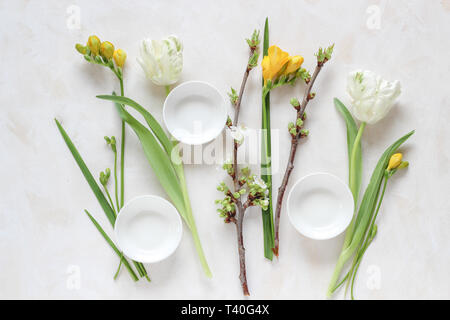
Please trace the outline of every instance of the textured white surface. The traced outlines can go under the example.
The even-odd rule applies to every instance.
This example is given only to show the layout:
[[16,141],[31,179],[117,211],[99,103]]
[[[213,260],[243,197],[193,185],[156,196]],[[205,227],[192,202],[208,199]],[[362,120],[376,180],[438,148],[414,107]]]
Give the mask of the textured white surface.
[[[335,42],[335,55],[316,82],[317,95],[308,108],[310,137],[300,145],[291,184],[306,174],[316,171],[329,171],[345,180],[347,176],[347,153],[344,123],[334,108],[332,100],[336,95],[348,104],[345,88],[346,73],[356,68],[372,69],[387,79],[401,81],[403,92],[389,116],[374,126],[368,126],[363,139],[364,165],[364,186],[380,154],[393,140],[414,128],[418,131],[402,148],[411,167],[391,180],[378,222],[379,232],[362,263],[357,283],[357,296],[361,298],[450,298],[449,203],[450,178],[449,73],[450,1],[331,1],[319,0],[297,1],[132,1],[0,1],[1,52],[0,95],[0,149],[0,298],[130,298],[145,299],[168,298],[241,298],[234,228],[217,217],[214,200],[220,196],[214,187],[226,175],[214,165],[190,165],[185,168],[194,211],[204,248],[214,275],[212,280],[205,279],[195,253],[193,243],[185,227],[181,247],[167,260],[147,267],[154,282],[133,283],[124,271],[115,283],[112,279],[118,260],[83,213],[84,208],[89,209],[111,234],[108,223],[56,129],[52,118],[60,119],[94,174],[112,164],[112,156],[103,142],[103,135],[119,135],[119,120],[110,104],[94,97],[119,87],[109,71],[88,64],[74,51],[74,45],[94,33],[117,44],[128,52],[125,86],[127,95],[142,103],[160,120],[165,91],[145,79],[136,61],[140,39],[147,37],[161,38],[175,33],[183,40],[185,48],[182,80],[204,80],[212,83],[225,93],[231,85],[239,87],[247,54],[245,39],[256,28],[262,29],[265,16],[270,16],[271,41],[289,52],[304,54],[307,68],[314,66],[313,53],[320,47]],[[248,280],[252,298],[324,298],[343,238],[319,242],[302,237],[290,225],[284,211],[281,222],[281,255],[279,261],[269,262],[263,258],[260,210],[250,210],[245,221],[245,241],[247,252]],[[165,195],[145,159],[135,136],[128,130],[126,165],[126,199],[143,194]],[[277,89],[272,95],[272,127],[280,129],[280,164],[284,169],[289,143],[286,124],[295,116],[287,101],[301,91],[298,87]],[[260,127],[260,68],[250,76],[240,118],[250,127]],[[67,28],[68,11],[74,5],[81,9],[80,29]],[[279,185],[281,178],[279,173],[274,178],[274,187]],[[380,13],[379,28],[376,19],[377,9]]]

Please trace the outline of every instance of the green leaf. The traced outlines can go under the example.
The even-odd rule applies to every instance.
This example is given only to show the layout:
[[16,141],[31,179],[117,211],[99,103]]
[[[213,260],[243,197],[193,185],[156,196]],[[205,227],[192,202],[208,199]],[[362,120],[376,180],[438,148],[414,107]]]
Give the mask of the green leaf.
[[[271,159],[271,146],[270,123],[270,93],[265,94],[263,93],[262,120],[262,127],[263,131],[262,142],[262,149],[261,160],[262,158],[261,170],[264,174],[261,175],[261,177],[268,187],[269,193],[268,195],[269,199],[269,205],[266,210],[262,209],[263,232],[264,240],[264,255],[268,260],[273,260],[274,236],[273,210],[272,201],[272,186],[271,163],[269,159]],[[268,55],[269,41],[269,30],[268,17],[265,21],[263,48],[263,56]],[[264,89],[264,80],[262,80],[262,85]]]
[[266,17],[264,31],[263,48],[263,56],[267,56],[268,55],[269,41],[269,30],[268,17]]
[[100,95],[96,98],[112,101],[123,105],[127,105],[133,108],[137,111],[143,116],[149,127],[155,135],[164,148],[167,154],[170,155],[174,146],[156,119],[143,107],[136,102],[129,98],[120,96],[112,95]]
[[366,230],[376,206],[378,195],[383,177],[390,158],[396,151],[415,131],[413,130],[399,139],[390,146],[386,150],[380,158],[373,172],[372,176],[364,194],[358,213],[355,226],[355,235],[352,241],[352,246],[355,241],[358,245],[366,231]]
[[85,212],[94,225],[106,241],[114,251],[119,257],[119,258],[125,267],[126,267],[134,281],[138,281],[138,277],[136,275],[134,271],[128,262],[123,256],[123,255],[103,229],[100,225],[86,209]]
[[[396,151],[415,131],[413,130],[396,141],[390,146],[387,148],[380,158],[372,174],[369,184],[366,189],[355,220],[352,230],[348,230],[347,233],[351,232],[350,242],[348,246],[345,245],[340,255],[330,282],[327,294],[329,297],[337,288],[336,283],[338,282],[339,276],[346,263],[353,255],[363,242],[366,233],[373,216],[377,202],[379,193],[386,168],[390,158]],[[346,278],[350,277],[349,273]],[[346,234],[347,239],[348,234]]]
[[[189,228],[190,228],[201,263],[206,275],[211,278],[211,272],[208,265],[201,245],[192,211],[185,180],[184,171],[177,147],[172,143],[160,125],[148,111],[136,102],[129,98],[112,95],[102,95],[97,97],[106,100],[114,101],[120,116],[125,121],[133,128],[139,139],[149,162],[159,181]],[[124,109],[123,104],[132,107],[142,115],[149,126],[150,130],[145,127],[136,119]]]
[[116,107],[121,118],[130,125],[133,130],[134,130],[140,141],[145,154],[150,164],[162,187],[170,198],[182,217],[189,223],[190,219],[186,215],[186,209],[185,207],[179,180],[170,158],[168,155],[158,142],[154,135],[144,126],[130,114],[120,105],[116,103]]
[[66,132],[57,119],[55,119],[56,124],[66,144],[73,156],[88,183],[97,199],[105,214],[110,222],[113,227],[115,223],[115,215],[113,210],[109,204],[103,193],[88,168],[75,146]]
[[[362,175],[362,158],[361,143],[357,144],[356,156],[356,160],[354,164],[351,164],[351,155],[354,142],[358,132],[357,126],[350,112],[345,106],[339,99],[335,98],[334,103],[336,108],[342,115],[345,121],[347,129],[347,141],[348,153],[349,167],[352,170],[349,173],[349,185],[353,195],[355,204],[356,205],[358,201],[359,193],[361,187]],[[350,184],[352,180],[350,176],[354,174],[353,185]]]

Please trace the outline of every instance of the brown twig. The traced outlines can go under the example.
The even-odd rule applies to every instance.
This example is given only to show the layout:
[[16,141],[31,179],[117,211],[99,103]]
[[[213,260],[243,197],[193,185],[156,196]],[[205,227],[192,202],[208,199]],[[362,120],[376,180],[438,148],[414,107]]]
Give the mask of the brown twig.
[[[292,135],[290,153],[285,173],[281,184],[278,190],[276,209],[275,216],[275,223],[274,227],[275,229],[274,246],[273,250],[274,254],[278,257],[279,251],[279,230],[280,218],[282,203],[286,189],[289,179],[294,167],[294,162],[296,154],[298,143],[301,137],[303,137],[301,133],[301,127],[297,127],[298,131],[296,135]],[[319,62],[316,67],[313,74],[307,83],[303,99],[297,111],[297,115],[296,120],[300,119],[304,119],[304,113],[309,101],[313,99],[314,95],[310,93],[317,77],[321,70],[323,66],[327,60],[323,62]]]
[[[235,202],[236,208],[236,217],[233,221],[236,226],[238,248],[240,265],[240,273],[239,277],[244,295],[249,296],[246,274],[245,253],[245,249],[243,241],[243,219],[248,205],[246,202],[243,206],[240,196]],[[244,74],[240,89],[238,98],[235,104],[235,113],[233,125],[237,126],[239,118],[240,109],[242,98],[249,74],[252,69],[247,63],[246,70]],[[235,192],[239,191],[240,187],[239,180],[237,159],[238,143],[234,140],[233,157],[233,170],[234,168],[233,180]],[[250,58],[254,54],[256,47],[250,47]]]

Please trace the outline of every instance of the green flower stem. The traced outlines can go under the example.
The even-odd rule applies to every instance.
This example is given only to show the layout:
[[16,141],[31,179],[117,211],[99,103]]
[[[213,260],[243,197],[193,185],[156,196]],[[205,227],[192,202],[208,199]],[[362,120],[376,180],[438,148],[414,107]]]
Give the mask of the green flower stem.
[[[261,209],[262,213],[264,245],[264,257],[272,261],[273,257],[273,253],[275,237],[272,197],[272,187],[271,164],[271,146],[270,123],[270,93],[265,90],[264,78],[262,81],[263,92],[262,97],[262,128],[261,173],[261,178],[266,184],[268,188],[269,205],[266,210]],[[269,41],[269,27],[268,18],[266,18],[264,27],[263,50],[263,56],[268,55]]]
[[124,252],[121,252],[121,256],[119,265],[113,279],[116,280],[119,274],[122,264],[123,260],[124,260],[123,253]]
[[208,278],[211,278],[212,276],[211,270],[209,268],[208,263],[206,259],[197,229],[192,212],[191,202],[190,202],[188,193],[185,178],[184,180],[184,173],[180,179],[181,185],[183,192],[183,196],[187,211],[187,215],[189,219],[189,228],[191,229],[192,235],[194,239],[195,248],[197,251],[203,270]]
[[266,210],[262,210],[263,227],[264,243],[264,256],[271,261],[273,259],[274,237],[273,211],[272,194],[272,183],[271,160],[271,149],[270,114],[270,94],[268,91],[262,98],[262,140],[261,177],[267,186],[268,189],[269,205]]
[[[175,160],[172,157],[172,161],[181,186],[182,192],[185,211],[185,221],[191,231],[194,242],[195,247],[197,252],[203,269],[207,277],[212,278],[212,273],[207,262],[201,243],[196,226],[195,219],[194,219],[185,177],[183,165],[181,160],[178,156]],[[171,157],[174,156],[179,155],[178,145],[173,147]],[[171,89],[170,86],[166,86],[166,96],[170,93]]]
[[339,276],[348,259],[352,256],[353,252],[353,251],[348,249],[344,249],[341,253],[336,264],[334,272],[331,279],[329,287],[327,293],[327,297],[330,298],[334,291],[339,287],[334,284],[336,284],[339,278]]
[[351,222],[348,228],[346,233],[343,248],[347,248],[351,241],[353,237],[357,213],[357,206],[358,200],[356,195],[358,194],[357,188],[358,182],[356,177],[357,173],[355,171],[357,170],[355,165],[357,154],[357,150],[361,140],[362,135],[366,126],[366,122],[362,122],[360,126],[352,148],[350,160],[349,164],[350,168],[349,173],[349,180],[350,188],[354,195],[354,201],[355,211]]
[[[355,259],[356,264],[353,265],[351,270],[348,274],[354,274],[352,275],[351,284],[351,299],[354,300],[354,283],[358,269],[362,260],[362,257],[370,244],[372,243],[373,238],[368,238],[360,250]],[[371,231],[370,229],[369,233],[370,235]],[[348,280],[350,283],[350,278]]]
[[114,208],[114,204],[107,187],[106,185],[103,185],[103,187],[107,196],[107,197],[115,215],[116,217],[117,215],[117,211],[115,207]]
[[[125,153],[125,121],[122,120],[121,123],[121,179],[120,208],[122,208],[124,204],[124,173]],[[121,96],[124,96],[124,92],[123,77],[119,76],[120,88],[121,92]]]
[[390,175],[386,174],[381,195],[374,216],[372,220],[365,240],[360,250],[357,252],[355,261],[352,267],[351,272],[353,274],[351,282],[351,298],[354,299],[354,281],[361,262],[363,256],[368,247],[371,243],[373,239],[372,232],[374,228],[375,224],[384,196]]
[[[360,145],[361,138],[365,128],[366,124],[366,122],[362,122],[359,129],[353,145],[352,150],[350,164],[350,172],[351,170],[350,179],[350,186],[351,190],[356,190],[356,187],[355,187],[357,183],[356,179],[356,175],[354,171],[356,170],[354,163],[356,162],[357,150],[359,143]],[[354,200],[355,202],[355,207],[357,202],[356,196]]]
[[121,260],[128,271],[130,275],[134,281],[138,281],[138,279],[135,273],[130,265],[127,260],[123,258],[123,255],[108,236],[104,231],[99,224],[87,210],[85,210],[85,212],[94,225],[101,234],[105,240],[110,246],[113,250],[121,259]]
[[[121,161],[120,166],[121,164],[120,173],[121,178],[120,181],[121,186],[120,189],[120,206],[118,209],[118,213],[124,205],[124,189],[125,189],[124,185],[125,177],[124,179],[125,157],[125,122],[123,119],[121,122]],[[133,261],[133,263],[138,271],[139,275],[146,278],[149,282],[151,281],[143,264],[139,262]],[[124,89],[123,78],[122,74],[117,72],[114,69],[113,71],[119,79],[120,87],[120,93],[123,98],[124,95]]]
[[117,151],[114,151],[114,170],[115,188],[115,196],[117,211],[117,215],[121,207],[119,204],[118,190],[119,186],[118,185],[117,168]]

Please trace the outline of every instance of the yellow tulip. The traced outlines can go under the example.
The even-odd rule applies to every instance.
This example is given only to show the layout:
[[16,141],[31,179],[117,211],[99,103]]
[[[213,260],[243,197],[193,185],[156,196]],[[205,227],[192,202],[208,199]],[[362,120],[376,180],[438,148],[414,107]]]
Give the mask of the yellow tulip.
[[118,49],[114,51],[113,57],[115,62],[118,67],[123,67],[124,64],[127,57],[126,53],[122,49]]
[[268,55],[264,57],[261,64],[263,71],[263,75],[264,81],[270,80],[274,80],[280,73],[285,66],[289,61],[289,53],[282,51],[278,46],[272,45],[268,50]]
[[110,42],[108,41],[106,41],[101,43],[100,52],[103,57],[108,60],[109,60],[113,57],[114,51],[114,45]]
[[88,40],[87,45],[94,56],[96,56],[99,54],[101,43],[100,39],[97,36],[93,35],[88,38]]
[[302,56],[298,55],[296,56],[290,56],[289,59],[287,66],[283,73],[285,75],[287,75],[297,71],[303,63],[304,59]]
[[401,153],[397,153],[393,155],[392,155],[389,161],[389,163],[387,169],[389,171],[395,169],[401,164],[402,160],[402,155]]

